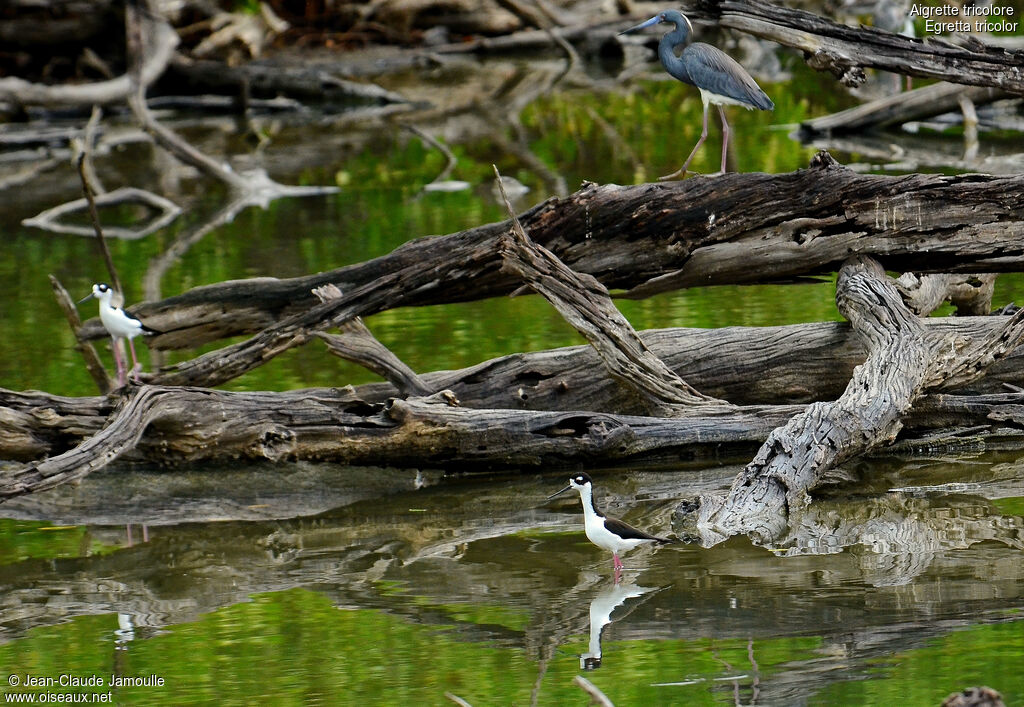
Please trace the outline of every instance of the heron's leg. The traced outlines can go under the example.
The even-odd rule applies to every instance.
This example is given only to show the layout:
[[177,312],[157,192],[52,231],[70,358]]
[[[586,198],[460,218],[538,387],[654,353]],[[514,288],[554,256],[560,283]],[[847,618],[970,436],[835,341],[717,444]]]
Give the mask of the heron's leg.
[[730,134],[730,129],[723,106],[719,105],[718,108],[722,124],[722,145],[721,174],[725,173],[727,169],[727,156]]
[[661,181],[675,179],[676,177],[683,176],[687,173],[688,167],[698,150],[707,138],[708,132],[708,115],[709,103],[705,100],[703,115],[703,126],[701,135],[686,161],[681,168],[672,174],[663,176],[658,179]]

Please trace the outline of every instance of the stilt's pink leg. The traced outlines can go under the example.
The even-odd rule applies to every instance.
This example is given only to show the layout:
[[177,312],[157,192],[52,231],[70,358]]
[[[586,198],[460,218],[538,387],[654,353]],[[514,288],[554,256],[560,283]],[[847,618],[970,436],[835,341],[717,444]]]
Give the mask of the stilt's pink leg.
[[119,340],[116,338],[112,338],[113,352],[117,373],[118,387],[123,386],[127,383],[126,364],[123,358]]
[[130,376],[135,380],[137,380],[137,376],[142,368],[140,363],[138,362],[132,338],[127,338],[131,352],[133,365]]

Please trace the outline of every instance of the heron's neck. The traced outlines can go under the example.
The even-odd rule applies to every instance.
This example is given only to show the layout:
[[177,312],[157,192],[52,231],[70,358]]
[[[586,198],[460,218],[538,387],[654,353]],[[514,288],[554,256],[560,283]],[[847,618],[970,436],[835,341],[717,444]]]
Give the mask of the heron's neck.
[[691,39],[689,29],[677,26],[675,30],[663,36],[659,43],[658,52],[661,63],[669,74],[681,81],[692,84],[684,62],[674,51],[676,47],[689,45]]

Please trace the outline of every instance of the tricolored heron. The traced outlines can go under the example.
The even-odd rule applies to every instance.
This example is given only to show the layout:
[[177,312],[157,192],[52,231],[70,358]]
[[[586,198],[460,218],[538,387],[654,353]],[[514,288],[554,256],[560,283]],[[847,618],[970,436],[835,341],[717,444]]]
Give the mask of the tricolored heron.
[[652,542],[660,544],[676,542],[670,539],[655,536],[633,527],[618,519],[606,516],[599,511],[593,501],[593,481],[586,473],[579,473],[570,477],[568,485],[547,498],[553,498],[571,489],[578,491],[583,505],[585,530],[586,537],[594,544],[613,553],[613,568],[617,579],[623,566],[618,555],[646,542]]
[[[632,33],[660,23],[675,24],[675,30],[664,35],[659,43],[658,54],[664,68],[673,77],[700,90],[703,103],[703,128],[700,138],[682,167],[672,174],[659,178],[665,180],[685,175],[692,159],[708,135],[708,110],[711,103],[718,107],[723,129],[721,173],[725,172],[730,131],[723,105],[738,105],[748,109],[773,110],[774,104],[741,65],[716,47],[703,43],[692,43],[692,26],[687,18],[678,10],[667,10],[619,34]],[[684,46],[681,54],[677,57],[674,50],[678,46]]]
[[134,349],[133,338],[141,334],[154,334],[161,333],[146,326],[137,318],[127,313],[120,307],[113,304],[114,290],[105,283],[98,283],[93,285],[91,293],[79,301],[79,305],[95,297],[99,302],[99,313],[101,321],[113,340],[113,349],[119,385],[124,385],[127,381],[125,365],[121,355],[119,343],[119,339],[127,339],[130,347],[133,364],[132,372],[134,376],[141,367],[137,360],[136,353]]

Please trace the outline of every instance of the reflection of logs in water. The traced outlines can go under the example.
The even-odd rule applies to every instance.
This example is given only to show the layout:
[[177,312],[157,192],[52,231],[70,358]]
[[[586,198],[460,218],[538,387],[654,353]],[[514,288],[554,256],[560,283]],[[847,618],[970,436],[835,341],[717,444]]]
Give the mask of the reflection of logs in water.
[[966,497],[910,498],[901,493],[894,493],[855,504],[846,499],[838,501],[822,501],[792,514],[790,533],[778,546],[787,548],[784,555],[827,554],[853,547],[867,548],[868,552],[859,553],[865,578],[876,586],[907,584],[927,570],[934,560],[944,552],[966,549],[980,542],[995,541],[1014,548],[1024,549],[1024,518],[994,514],[990,504],[982,499]]
[[[605,562],[583,539],[579,521],[538,505],[547,485],[539,481],[508,484],[455,483],[383,494],[353,495],[347,506],[314,517],[285,521],[204,523],[150,528],[148,542],[118,549],[124,531],[101,527],[90,532],[89,542],[109,546],[105,554],[48,561],[31,560],[5,565],[5,590],[0,596],[0,641],[10,640],[30,629],[88,615],[129,613],[137,626],[166,626],[196,619],[201,614],[249,600],[252,594],[308,587],[324,593],[338,606],[383,610],[422,623],[456,625],[467,640],[488,640],[549,654],[552,634],[564,637],[585,633],[586,605],[602,576],[589,569]],[[710,550],[684,544],[633,557],[644,586],[671,586],[649,602],[659,608],[657,617],[646,606],[616,631],[617,641],[627,636],[689,637],[750,635],[746,619],[723,622],[723,597],[734,597],[740,610],[770,602],[794,633],[803,632],[836,602],[835,594],[877,587],[845,608],[843,630],[875,631],[893,619],[892,607],[900,606],[898,619],[910,626],[930,621],[936,611],[962,611],[965,596],[981,610],[1018,606],[1024,583],[1019,553],[1022,519],[999,515],[982,501],[961,497],[914,499],[889,495],[871,500],[820,501],[810,512],[793,518],[797,528],[786,558],[765,562],[765,550],[739,540]],[[646,518],[626,517],[656,528],[666,526],[681,475],[645,473],[643,495],[662,503],[645,502]],[[478,624],[443,610],[453,604],[479,605],[483,596],[487,606],[513,606],[527,615],[523,628]],[[164,505],[196,508],[192,492],[180,477],[175,493],[162,495]],[[911,557],[913,568],[889,567],[902,553]],[[721,487],[734,470],[700,484]],[[908,591],[929,601],[919,607],[905,595]],[[894,576],[910,586],[889,586]],[[943,553],[967,549],[949,560]],[[838,552],[844,544],[858,548],[851,552]],[[983,540],[996,540],[982,548],[972,547]],[[618,494],[635,495],[620,484]]]

